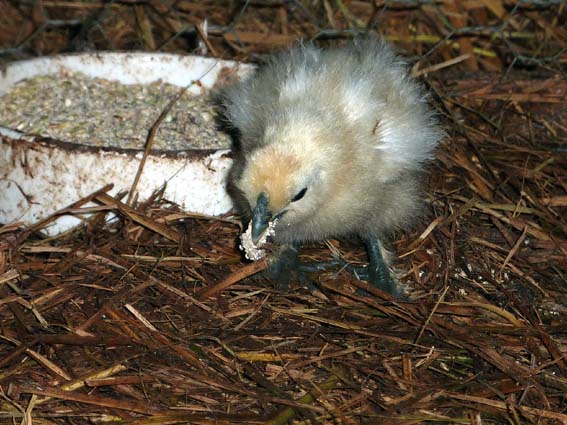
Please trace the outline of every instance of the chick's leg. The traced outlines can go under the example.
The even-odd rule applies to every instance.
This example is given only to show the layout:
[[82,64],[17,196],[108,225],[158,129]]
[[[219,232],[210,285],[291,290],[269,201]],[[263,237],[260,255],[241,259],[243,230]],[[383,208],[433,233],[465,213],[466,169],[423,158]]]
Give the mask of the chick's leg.
[[285,244],[280,246],[277,252],[270,258],[267,273],[268,277],[276,281],[278,289],[287,291],[289,288],[289,283],[297,272],[299,267],[298,246],[291,244]]
[[392,276],[382,253],[382,246],[380,241],[376,238],[369,238],[366,242],[369,259],[368,274],[368,282],[379,289],[395,296],[401,295],[401,292],[395,280]]

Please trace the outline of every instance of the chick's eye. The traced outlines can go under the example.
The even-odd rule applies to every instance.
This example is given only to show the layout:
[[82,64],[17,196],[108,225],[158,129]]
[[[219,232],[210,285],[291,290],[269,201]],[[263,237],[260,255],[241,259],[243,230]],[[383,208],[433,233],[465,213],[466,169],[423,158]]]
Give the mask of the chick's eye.
[[304,188],[298,192],[291,200],[291,202],[295,202],[298,201],[303,198],[307,191],[307,188]]

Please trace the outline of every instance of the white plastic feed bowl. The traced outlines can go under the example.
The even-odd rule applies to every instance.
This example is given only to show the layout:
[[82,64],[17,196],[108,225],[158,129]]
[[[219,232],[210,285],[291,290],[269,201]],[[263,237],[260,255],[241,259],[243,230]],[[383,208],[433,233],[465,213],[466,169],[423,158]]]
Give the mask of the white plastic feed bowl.
[[[142,156],[142,151],[127,150],[110,147],[99,147],[76,144],[71,140],[60,141],[27,135],[12,129],[0,126],[0,222],[5,224],[17,221],[30,225],[77,201],[110,183],[115,184],[110,194],[130,190]],[[251,65],[196,56],[185,56],[166,54],[131,53],[91,53],[86,54],[46,57],[7,64],[0,72],[0,97],[19,81],[42,75],[57,74],[63,71],[80,72],[94,78],[120,81],[125,84],[148,84],[158,80],[184,87],[195,81],[200,82],[190,86],[189,91],[194,94],[203,94],[228,76],[242,76],[253,70]],[[188,211],[209,215],[226,213],[233,206],[225,188],[225,178],[232,161],[228,149],[214,150],[188,150],[149,155],[137,188],[138,199],[143,200],[166,184],[165,197]],[[42,230],[50,236],[66,231],[82,221],[77,217],[65,215]]]

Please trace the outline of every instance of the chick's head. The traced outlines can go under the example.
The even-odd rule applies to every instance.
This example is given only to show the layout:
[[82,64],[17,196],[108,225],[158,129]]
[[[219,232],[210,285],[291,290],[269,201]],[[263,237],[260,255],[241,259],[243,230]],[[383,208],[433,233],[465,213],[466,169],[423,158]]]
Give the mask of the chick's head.
[[278,219],[277,228],[291,226],[298,222],[306,220],[315,215],[328,197],[330,189],[335,183],[336,173],[332,164],[334,157],[333,152],[326,152],[325,144],[320,142],[321,132],[296,124],[288,128],[275,128],[266,130],[266,137],[270,138],[271,142],[257,149],[247,158],[246,165],[238,182],[239,187],[246,197],[253,211],[252,226],[253,237],[258,236],[265,230],[269,222]]

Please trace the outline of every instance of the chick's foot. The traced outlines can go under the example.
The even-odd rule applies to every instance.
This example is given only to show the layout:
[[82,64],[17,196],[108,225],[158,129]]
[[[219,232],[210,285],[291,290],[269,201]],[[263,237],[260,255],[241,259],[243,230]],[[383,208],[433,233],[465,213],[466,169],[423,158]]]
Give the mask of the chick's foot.
[[281,246],[275,254],[270,258],[269,262],[270,266],[266,272],[267,277],[276,281],[277,287],[280,290],[288,291],[289,285],[292,279],[297,277],[299,269],[299,264],[298,249],[296,246],[287,244]]
[[294,244],[287,244],[281,246],[278,251],[270,259],[270,265],[268,269],[265,273],[267,277],[276,281],[277,289],[287,291],[292,280],[298,281],[302,284],[306,284],[310,290],[316,290],[317,286],[315,281],[311,279],[308,275],[312,273],[319,273],[338,266],[346,266],[346,262],[339,260],[316,262],[301,262],[298,255],[299,251],[299,246]]

